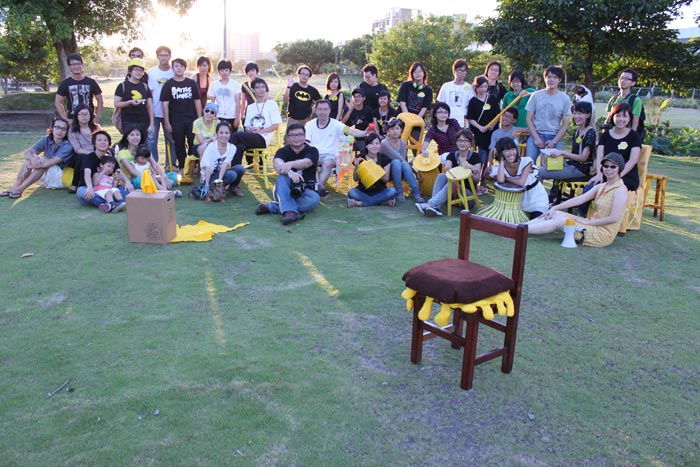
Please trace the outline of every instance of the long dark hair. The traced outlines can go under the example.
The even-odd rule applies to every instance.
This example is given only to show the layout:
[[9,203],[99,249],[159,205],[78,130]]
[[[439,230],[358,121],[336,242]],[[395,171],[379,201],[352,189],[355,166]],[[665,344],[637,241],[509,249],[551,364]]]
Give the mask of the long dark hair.
[[140,134],[140,140],[138,144],[143,144],[145,141],[145,135],[141,128],[137,126],[130,126],[125,129],[122,137],[117,144],[120,149],[128,149],[129,145],[128,140],[128,135],[135,130],[138,130]]
[[80,126],[78,120],[78,113],[86,108],[90,114],[90,118],[88,122],[88,125],[92,133],[98,129],[97,125],[94,122],[94,113],[92,109],[86,104],[83,103],[78,105],[74,112],[73,120],[71,126],[70,131],[76,133],[80,131]]

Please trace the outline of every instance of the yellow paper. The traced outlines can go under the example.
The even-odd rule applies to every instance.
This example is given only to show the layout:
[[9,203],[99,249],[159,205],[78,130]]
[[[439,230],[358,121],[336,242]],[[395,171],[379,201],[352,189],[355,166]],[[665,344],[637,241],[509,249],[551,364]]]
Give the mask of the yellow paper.
[[145,169],[142,175],[141,180],[141,188],[144,193],[156,193],[157,189],[150,172],[150,169]]
[[562,170],[563,168],[564,162],[564,158],[562,157],[553,157],[549,156],[551,157],[547,157],[546,167],[548,171],[557,170]]

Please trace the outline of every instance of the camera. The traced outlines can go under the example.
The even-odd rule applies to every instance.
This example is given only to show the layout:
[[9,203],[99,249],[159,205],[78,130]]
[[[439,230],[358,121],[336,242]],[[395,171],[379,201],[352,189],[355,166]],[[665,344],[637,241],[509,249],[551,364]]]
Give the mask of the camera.
[[306,187],[306,182],[302,181],[303,182],[295,183],[291,184],[290,189],[290,193],[292,198],[300,198],[303,193]]
[[602,131],[609,130],[613,128],[613,124],[610,122],[603,122],[599,127],[600,130]]

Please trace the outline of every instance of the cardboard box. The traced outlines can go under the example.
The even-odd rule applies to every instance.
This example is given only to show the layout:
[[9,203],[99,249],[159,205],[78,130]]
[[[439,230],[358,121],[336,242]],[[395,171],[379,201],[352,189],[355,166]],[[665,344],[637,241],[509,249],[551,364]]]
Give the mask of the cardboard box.
[[174,194],[169,191],[161,191],[151,194],[147,194],[140,191],[133,191],[126,196],[127,207],[128,237],[130,242],[163,244],[168,243],[176,236],[176,216]]

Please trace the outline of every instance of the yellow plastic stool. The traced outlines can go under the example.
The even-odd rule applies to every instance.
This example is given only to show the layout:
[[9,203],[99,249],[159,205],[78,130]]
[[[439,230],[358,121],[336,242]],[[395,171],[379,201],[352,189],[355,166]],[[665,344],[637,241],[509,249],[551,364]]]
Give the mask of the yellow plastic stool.
[[[451,217],[451,206],[457,204],[462,204],[465,209],[469,209],[468,202],[471,199],[475,201],[477,209],[481,207],[481,204],[479,199],[473,182],[471,169],[466,169],[462,167],[456,167],[447,171],[445,175],[448,181],[447,186],[447,215]],[[452,196],[453,183],[459,182],[455,200]],[[468,195],[465,180],[469,183],[470,190],[473,195]]]
[[[665,194],[666,190],[666,182],[669,176],[659,174],[646,173],[646,183],[644,193],[644,207],[649,207],[654,209],[653,216],[657,217],[657,209],[659,212],[659,220],[664,221]],[[656,180],[655,198],[653,203],[647,203],[646,201],[651,182],[651,180]]]

